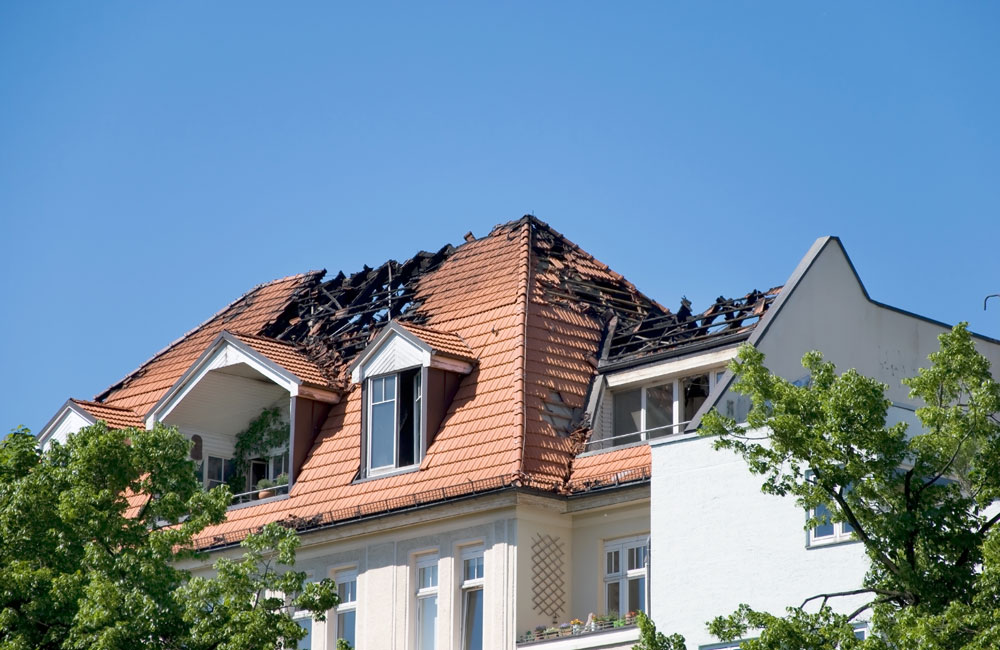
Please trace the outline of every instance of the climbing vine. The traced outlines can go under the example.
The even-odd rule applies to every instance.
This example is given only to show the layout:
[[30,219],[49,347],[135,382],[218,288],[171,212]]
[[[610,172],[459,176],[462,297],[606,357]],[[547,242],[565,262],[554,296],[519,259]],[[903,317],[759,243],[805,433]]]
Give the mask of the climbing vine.
[[235,493],[243,492],[246,484],[246,477],[249,470],[251,460],[263,456],[275,448],[287,446],[290,435],[290,424],[282,419],[278,408],[265,408],[257,417],[250,422],[245,430],[237,434],[234,450],[234,469],[233,474],[228,483],[231,489]]

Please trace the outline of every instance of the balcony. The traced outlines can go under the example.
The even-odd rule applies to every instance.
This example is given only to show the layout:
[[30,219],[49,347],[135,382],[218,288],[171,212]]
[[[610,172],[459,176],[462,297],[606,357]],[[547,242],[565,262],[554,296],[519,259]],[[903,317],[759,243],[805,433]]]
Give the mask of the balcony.
[[542,650],[628,650],[638,641],[639,631],[634,618],[596,621],[588,625],[573,625],[563,624],[563,626],[528,632],[518,637],[517,648],[528,648]]

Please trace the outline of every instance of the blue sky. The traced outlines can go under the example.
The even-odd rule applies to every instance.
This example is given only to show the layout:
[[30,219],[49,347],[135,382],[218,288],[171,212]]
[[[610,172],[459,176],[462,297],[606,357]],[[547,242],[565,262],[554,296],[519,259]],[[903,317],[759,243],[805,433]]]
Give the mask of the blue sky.
[[782,283],[817,236],[839,234],[873,298],[947,322],[969,320],[976,331],[1000,338],[1000,300],[983,312],[983,296],[1000,291],[1000,43],[1000,4],[984,2],[454,3],[7,3],[0,4],[0,286],[3,298],[0,338],[0,431],[24,423],[37,431],[69,396],[90,398],[255,284],[309,269],[354,270],[460,241],[467,230],[483,236],[495,224],[532,212],[673,309],[684,294],[701,308],[719,294],[733,295]]

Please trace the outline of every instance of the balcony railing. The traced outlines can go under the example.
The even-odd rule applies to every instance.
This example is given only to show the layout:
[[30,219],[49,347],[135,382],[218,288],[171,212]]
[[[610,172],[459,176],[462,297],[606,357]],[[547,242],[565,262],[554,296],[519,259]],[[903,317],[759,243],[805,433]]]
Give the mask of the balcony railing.
[[586,443],[585,451],[594,451],[613,448],[645,441],[655,438],[682,433],[690,421],[676,423],[634,432],[598,438],[592,438]]
[[576,648],[596,647],[600,643],[602,648],[604,643],[612,633],[619,632],[624,636],[633,637],[636,629],[636,621],[634,617],[628,617],[624,619],[610,620],[601,620],[586,624],[572,625],[564,624],[558,627],[553,627],[526,632],[518,637],[517,642],[518,647],[539,645],[548,648],[562,647],[564,643],[548,643],[566,639],[574,639],[570,646]]
[[287,494],[289,489],[288,484],[284,484],[267,488],[257,489],[243,493],[235,494],[232,499],[232,505],[249,503],[257,500],[269,498],[275,496]]

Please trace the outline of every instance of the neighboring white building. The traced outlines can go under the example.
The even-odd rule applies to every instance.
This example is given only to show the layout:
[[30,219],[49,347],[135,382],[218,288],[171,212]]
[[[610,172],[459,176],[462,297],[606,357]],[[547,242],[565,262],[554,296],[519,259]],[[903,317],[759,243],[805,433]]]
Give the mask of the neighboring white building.
[[[341,637],[363,650],[629,649],[639,636],[629,611],[649,609],[661,630],[683,632],[694,647],[707,642],[703,622],[745,601],[774,609],[793,602],[815,586],[852,586],[865,569],[857,544],[815,544],[805,540],[804,514],[787,502],[763,497],[742,464],[689,433],[710,405],[735,413],[746,406],[728,392],[726,365],[742,342],[758,345],[776,372],[798,379],[802,353],[818,347],[837,363],[897,383],[925,360],[943,326],[870,302],[836,239],[820,239],[786,286],[718,302],[693,315],[686,302],[673,314],[533,216],[497,226],[485,237],[348,276],[311,272],[258,286],[90,401],[69,400],[39,434],[44,446],[100,419],[115,427],[172,424],[193,441],[192,455],[206,488],[233,479],[238,436],[267,408],[288,425],[287,437],[249,461],[226,521],[198,537],[210,560],[187,568],[204,573],[218,556],[240,554],[239,541],[263,524],[278,520],[301,534],[297,566],[315,580],[331,577],[340,585],[342,603],[322,622],[299,618],[309,635],[304,647],[332,650]],[[891,394],[907,417],[905,392]],[[261,489],[262,479],[282,483]]]
[[[705,629],[705,623],[718,615],[731,613],[741,602],[777,614],[815,594],[859,588],[869,565],[862,546],[837,524],[807,534],[804,529],[807,514],[796,506],[792,497],[773,497],[760,492],[761,478],[751,475],[742,459],[730,452],[712,450],[712,441],[693,432],[701,415],[712,407],[738,418],[746,415],[746,398],[728,391],[729,375],[703,406],[685,433],[653,442],[652,501],[652,615],[660,628],[685,635],[689,648],[718,647]],[[904,421],[920,430],[913,403],[901,381],[927,365],[927,356],[938,348],[937,338],[948,326],[871,300],[838,238],[828,237],[816,241],[748,341],[765,354],[767,368],[793,382],[806,376],[800,358],[809,350],[819,350],[842,371],[852,367],[889,385],[890,421]],[[979,337],[977,346],[996,368],[1000,368],[1000,342]],[[830,604],[847,614],[866,601],[861,597],[837,599]]]

